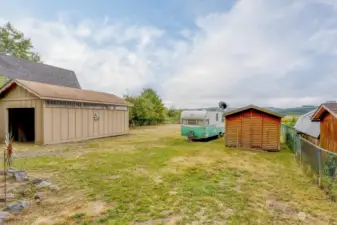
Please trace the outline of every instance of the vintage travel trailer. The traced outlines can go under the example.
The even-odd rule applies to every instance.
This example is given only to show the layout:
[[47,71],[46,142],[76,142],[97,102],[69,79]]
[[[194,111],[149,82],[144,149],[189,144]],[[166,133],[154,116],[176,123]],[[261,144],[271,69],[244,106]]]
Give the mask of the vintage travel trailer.
[[182,112],[181,117],[181,135],[189,138],[187,139],[192,140],[208,138],[216,136],[222,137],[225,132],[224,129],[224,125],[223,112],[221,111],[194,110],[193,110],[187,110]]

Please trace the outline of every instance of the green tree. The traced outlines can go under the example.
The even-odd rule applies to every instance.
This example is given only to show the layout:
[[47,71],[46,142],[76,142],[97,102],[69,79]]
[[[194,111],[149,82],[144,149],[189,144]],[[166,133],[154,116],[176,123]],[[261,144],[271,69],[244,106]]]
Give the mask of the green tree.
[[3,52],[16,57],[19,58],[33,61],[38,62],[40,62],[40,57],[38,53],[32,51],[33,47],[33,46],[30,39],[25,38],[23,33],[14,28],[11,23],[7,22],[4,26],[0,26],[0,52]]
[[180,117],[182,110],[174,109],[176,108],[172,107],[168,109],[166,109],[166,114],[168,118],[168,120],[175,121],[175,122],[180,120]]
[[149,125],[153,124],[162,123],[165,119],[165,108],[159,95],[152,89],[144,89],[140,95],[141,96],[132,96],[129,94],[125,95],[124,98],[127,101],[133,104],[129,112],[129,116],[130,124],[139,125]]
[[144,89],[140,96],[144,101],[145,103],[145,107],[147,108],[148,112],[148,119],[153,120],[159,123],[163,122],[165,118],[165,108],[161,98],[160,97],[153,89],[147,88],[149,89]]

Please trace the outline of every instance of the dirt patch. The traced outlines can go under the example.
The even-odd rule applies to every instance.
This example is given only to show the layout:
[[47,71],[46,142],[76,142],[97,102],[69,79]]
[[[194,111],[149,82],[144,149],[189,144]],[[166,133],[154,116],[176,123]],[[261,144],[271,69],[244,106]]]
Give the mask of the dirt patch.
[[174,215],[174,216],[167,217],[158,219],[150,220],[143,222],[133,222],[129,224],[131,225],[156,225],[160,224],[171,225],[177,225],[181,224],[181,220],[182,220],[181,216]]
[[[55,212],[53,216],[41,217],[40,217],[35,221],[32,223],[37,225],[48,224],[63,223],[70,224],[73,219],[74,216],[78,215],[82,215],[86,217],[87,218],[93,217],[97,217],[104,213],[109,209],[115,206],[113,205],[115,204],[107,204],[102,201],[95,201],[91,202],[83,202],[81,203],[79,202],[71,204],[65,204],[62,210]],[[55,200],[49,199],[49,203],[52,204],[58,203],[58,204],[62,203],[54,199]],[[53,222],[51,223],[47,223],[51,221]]]
[[79,208],[77,207],[75,207],[74,211],[70,211],[68,215],[71,216],[75,214],[84,213],[86,217],[93,217],[98,216],[105,212],[106,210],[114,207],[114,205],[113,203],[108,205],[102,201],[92,201],[94,202],[90,202]]
[[273,199],[269,199],[271,200],[267,200],[266,203],[267,206],[269,211],[270,211],[283,214],[292,215],[297,215],[298,211],[294,208],[288,205],[287,203]]
[[192,156],[188,157],[178,156],[180,157],[175,157],[171,160],[171,164],[175,165],[191,167],[195,166],[199,164],[204,164],[208,165],[214,163],[216,159],[209,158],[205,157],[197,156]]

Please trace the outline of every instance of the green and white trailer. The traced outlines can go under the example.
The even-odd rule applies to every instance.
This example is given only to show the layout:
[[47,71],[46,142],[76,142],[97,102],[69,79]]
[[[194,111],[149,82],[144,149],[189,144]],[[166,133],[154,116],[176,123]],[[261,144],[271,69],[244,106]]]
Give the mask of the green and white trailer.
[[193,110],[195,111],[187,110],[181,113],[181,135],[188,137],[189,140],[203,139],[217,136],[221,137],[225,133],[224,126],[223,112],[221,111]]

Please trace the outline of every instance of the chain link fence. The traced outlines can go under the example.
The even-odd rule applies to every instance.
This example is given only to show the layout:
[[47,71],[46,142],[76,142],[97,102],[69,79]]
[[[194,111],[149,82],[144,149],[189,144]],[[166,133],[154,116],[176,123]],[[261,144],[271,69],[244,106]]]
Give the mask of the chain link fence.
[[297,133],[295,129],[282,123],[281,134],[281,138],[283,142],[288,146],[291,151],[295,153],[296,157],[301,164],[307,174],[313,177],[319,186],[335,201],[337,200],[337,154],[333,152],[328,151],[318,146],[303,138]]

